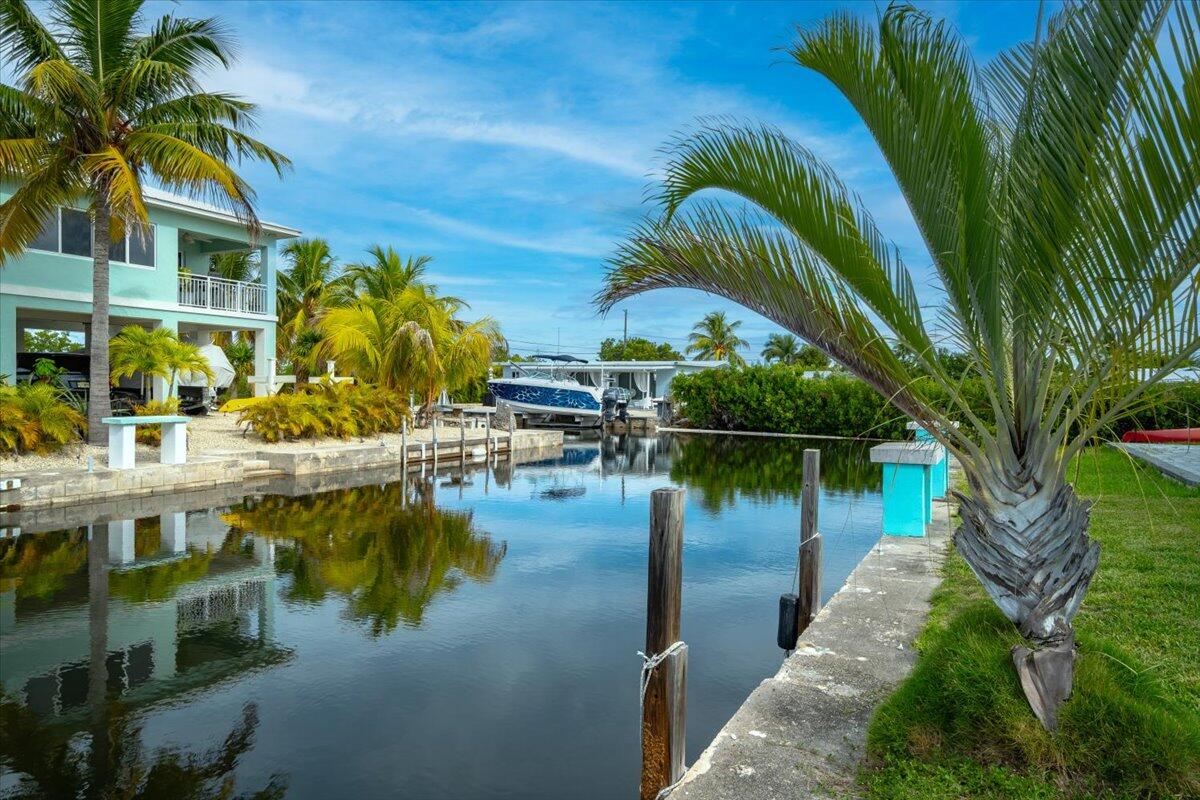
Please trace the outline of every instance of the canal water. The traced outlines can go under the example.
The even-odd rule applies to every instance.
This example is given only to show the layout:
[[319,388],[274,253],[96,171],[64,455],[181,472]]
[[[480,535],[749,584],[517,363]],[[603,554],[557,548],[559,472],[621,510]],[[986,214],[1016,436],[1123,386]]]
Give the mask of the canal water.
[[774,673],[784,656],[774,643],[778,598],[794,582],[803,448],[818,447],[823,455],[819,526],[825,538],[823,595],[830,596],[879,538],[879,473],[863,445],[796,440],[666,435],[568,442],[565,448],[523,464],[419,472],[397,482],[397,472],[283,481],[193,509],[157,497],[62,531],[29,530],[0,540],[0,796],[75,796],[216,797],[224,786],[247,798],[626,798],[636,795],[639,763],[638,675],[644,634],[649,493],[666,484],[686,488],[682,633],[689,646],[687,755],[693,761],[758,682]]

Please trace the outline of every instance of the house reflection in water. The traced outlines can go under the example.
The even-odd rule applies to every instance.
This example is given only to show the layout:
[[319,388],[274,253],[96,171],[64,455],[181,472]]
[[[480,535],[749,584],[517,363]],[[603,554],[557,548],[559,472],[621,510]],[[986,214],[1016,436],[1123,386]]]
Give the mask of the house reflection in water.
[[215,512],[170,511],[154,517],[103,522],[79,529],[0,539],[0,682],[6,695],[45,719],[74,728],[98,702],[119,700],[126,712],[288,660],[292,651],[273,642],[274,545],[259,537],[232,533]]

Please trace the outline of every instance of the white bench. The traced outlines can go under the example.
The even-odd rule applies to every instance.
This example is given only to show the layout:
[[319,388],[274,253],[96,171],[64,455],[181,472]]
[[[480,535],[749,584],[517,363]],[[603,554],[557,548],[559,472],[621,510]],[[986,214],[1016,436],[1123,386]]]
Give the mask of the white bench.
[[110,417],[102,418],[102,422],[109,426],[108,467],[112,469],[132,469],[135,465],[135,453],[136,445],[135,434],[136,426],[141,425],[159,424],[162,428],[160,458],[162,464],[186,464],[186,428],[189,418],[185,416],[172,416],[144,416]]

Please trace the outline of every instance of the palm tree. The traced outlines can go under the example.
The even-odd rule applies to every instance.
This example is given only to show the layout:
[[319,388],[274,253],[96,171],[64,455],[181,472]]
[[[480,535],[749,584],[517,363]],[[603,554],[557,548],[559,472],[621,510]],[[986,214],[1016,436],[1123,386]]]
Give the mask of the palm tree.
[[707,360],[725,361],[734,366],[744,365],[745,361],[737,352],[738,348],[748,346],[748,342],[737,335],[736,330],[742,325],[740,321],[728,322],[725,312],[709,312],[694,328],[688,337],[689,343],[686,348],[686,352]]
[[168,377],[170,395],[174,395],[178,379],[181,374],[192,376],[199,374],[204,376],[210,386],[215,377],[214,373],[206,356],[202,353],[197,345],[181,341],[174,336],[165,351],[163,361]]
[[167,354],[176,339],[174,332],[167,328],[146,329],[138,325],[128,325],[110,340],[108,348],[109,361],[111,365],[111,382],[115,387],[120,379],[140,375],[142,401],[148,400],[147,381],[155,377],[166,379],[170,377],[170,371],[167,365]]
[[[658,287],[692,287],[740,302],[809,341],[875,388],[897,408],[930,430],[961,462],[970,492],[959,495],[961,519],[954,543],[990,596],[1026,640],[1012,653],[1023,689],[1041,723],[1052,730],[1073,682],[1075,617],[1099,561],[1099,546],[1088,537],[1088,507],[1068,482],[1067,463],[1115,420],[1138,409],[1148,388],[1199,351],[1200,140],[1195,86],[1200,74],[1200,25],[1191,5],[1132,1],[1066,5],[1035,38],[978,69],[965,43],[947,25],[909,7],[892,7],[871,23],[838,13],[801,32],[789,51],[794,61],[827,77],[857,111],[878,144],[918,224],[946,297],[941,335],[969,358],[968,374],[983,382],[996,425],[981,421],[937,356],[934,329],[926,325],[910,273],[858,201],[820,159],[773,129],[719,124],[699,128],[671,146],[661,193],[662,215],[645,219],[619,249],[598,302],[601,307]],[[684,203],[707,188],[739,195],[749,209],[730,210],[716,198]],[[1163,358],[1147,377],[1136,372],[1131,354],[1149,349]],[[928,386],[950,395],[948,408],[933,403]],[[893,342],[912,359],[908,365],[892,351]]]
[[319,238],[295,240],[283,248],[282,254],[289,266],[277,275],[277,358],[292,362],[298,384],[306,382],[309,372],[309,356],[319,338],[317,323],[328,308],[343,305],[347,302],[349,280],[341,275],[327,241]]
[[254,106],[232,95],[202,91],[198,77],[208,70],[229,65],[233,45],[217,20],[162,16],[143,34],[142,0],[111,0],[105,3],[52,0],[48,6],[54,29],[46,27],[24,0],[0,1],[0,53],[17,78],[15,87],[0,83],[0,178],[22,184],[0,207],[0,264],[21,254],[58,207],[85,200],[92,220],[93,285],[90,353],[89,438],[93,444],[104,444],[102,417],[108,416],[109,251],[112,241],[149,224],[142,192],[143,178],[151,177],[162,186],[226,206],[255,233],[258,229],[253,190],[228,163],[241,158],[265,160],[280,174],[291,162],[245,132],[253,125]]
[[373,245],[368,251],[371,257],[369,261],[350,264],[346,268],[347,286],[353,296],[362,293],[378,297],[384,297],[396,294],[413,284],[424,283],[423,279],[429,264],[432,260],[431,256],[423,255],[403,258],[390,246],[385,248],[379,245]]
[[239,250],[210,255],[210,272],[226,279],[243,282],[257,282],[260,276],[260,263],[256,253],[246,250]]
[[428,409],[442,390],[458,392],[489,370],[494,347],[501,338],[497,324],[489,317],[468,324],[455,315],[467,305],[459,298],[438,295],[435,287],[420,281],[427,258],[401,260],[392,249],[372,248],[375,263],[354,265],[347,270],[347,281],[361,289],[350,303],[326,310],[317,325],[322,338],[316,349],[317,357],[337,358],[357,378],[403,392],[414,392]]
[[254,351],[252,343],[243,339],[234,339],[223,345],[223,350],[234,371],[234,380],[230,386],[230,399],[237,399],[241,381],[247,378],[252,374],[254,362]]
[[789,365],[794,364],[798,358],[801,346],[799,340],[793,335],[789,333],[774,333],[769,335],[766,343],[761,352],[761,356],[765,361]]

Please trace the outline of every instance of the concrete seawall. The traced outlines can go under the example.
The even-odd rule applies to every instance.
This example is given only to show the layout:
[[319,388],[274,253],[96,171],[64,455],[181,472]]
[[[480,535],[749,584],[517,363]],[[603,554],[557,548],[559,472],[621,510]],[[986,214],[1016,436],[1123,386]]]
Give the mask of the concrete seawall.
[[[272,450],[269,445],[235,452],[210,452],[189,456],[188,463],[180,465],[143,464],[127,470],[112,470],[102,467],[22,473],[18,470],[6,470],[5,480],[19,479],[20,487],[0,492],[0,508],[28,510],[110,502],[149,496],[192,492],[227,485],[238,485],[258,476],[299,476],[370,470],[397,466],[405,461],[401,447],[387,444],[330,444],[306,449]],[[562,446],[563,432],[555,430],[518,430],[510,441],[507,432],[493,433],[494,452],[504,454]],[[439,443],[436,457],[439,462],[482,462],[487,442],[483,432],[468,433],[463,447],[457,437]],[[432,443],[409,443],[407,464],[431,463],[435,457]]]
[[771,798],[836,798],[854,794],[857,770],[865,751],[866,731],[874,710],[910,672],[917,656],[910,646],[926,622],[931,594],[938,584],[951,532],[950,505],[937,500],[926,537],[885,536],[859,564],[842,587],[821,610],[776,675],[763,681],[701,754],[669,797],[699,800],[755,800]]

